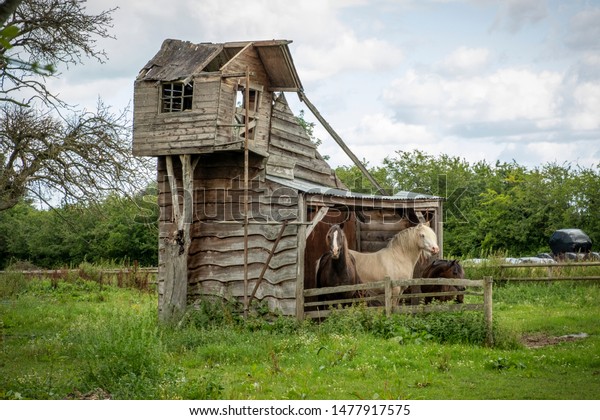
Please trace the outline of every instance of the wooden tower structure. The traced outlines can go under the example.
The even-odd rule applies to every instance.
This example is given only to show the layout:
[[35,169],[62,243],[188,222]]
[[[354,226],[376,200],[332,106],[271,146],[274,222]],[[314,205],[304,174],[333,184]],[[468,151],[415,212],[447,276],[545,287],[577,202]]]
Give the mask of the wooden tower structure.
[[[160,212],[159,229],[159,317],[166,321],[175,319],[197,301],[214,296],[241,301],[246,311],[256,301],[265,302],[272,311],[304,317],[304,288],[314,287],[314,264],[323,251],[325,234],[330,223],[343,222],[351,248],[365,251],[379,249],[408,221],[414,223],[429,219],[442,242],[442,198],[403,192],[393,196],[353,194],[337,178],[289,107],[283,92],[296,92],[321,122],[326,122],[306,97],[288,47],[290,41],[280,40],[196,44],[167,38],[156,55],[141,69],[135,81],[133,151],[135,155],[156,157]],[[354,157],[330,126],[325,125],[345,151]]]

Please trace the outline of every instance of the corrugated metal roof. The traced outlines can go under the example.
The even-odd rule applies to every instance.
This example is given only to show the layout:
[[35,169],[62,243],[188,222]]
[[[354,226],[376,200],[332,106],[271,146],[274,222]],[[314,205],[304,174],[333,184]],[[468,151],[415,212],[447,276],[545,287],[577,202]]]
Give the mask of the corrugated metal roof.
[[404,191],[400,191],[391,196],[386,196],[360,193],[339,189],[317,184],[303,179],[297,179],[291,180],[267,174],[266,178],[283,186],[304,192],[308,194],[322,195],[346,198],[363,199],[387,200],[392,201],[396,200],[401,201],[428,200],[444,200],[444,198],[436,196],[419,193]]

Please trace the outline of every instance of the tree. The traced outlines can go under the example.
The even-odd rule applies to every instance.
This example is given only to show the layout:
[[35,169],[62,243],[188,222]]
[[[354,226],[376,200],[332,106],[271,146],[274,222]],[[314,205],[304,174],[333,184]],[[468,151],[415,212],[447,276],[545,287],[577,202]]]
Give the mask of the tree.
[[12,38],[9,46],[0,45],[0,196],[0,211],[10,208],[27,196],[35,196],[47,203],[58,197],[67,203],[81,200],[96,201],[111,192],[133,193],[142,189],[150,173],[149,160],[131,157],[130,149],[131,129],[127,110],[114,113],[100,101],[96,111],[78,111],[46,88],[45,79],[60,76],[43,70],[35,63],[46,62],[52,66],[81,64],[84,57],[93,58],[101,62],[106,58],[104,51],[96,50],[95,37],[110,37],[107,31],[112,22],[111,14],[115,9],[104,11],[96,15],[86,13],[83,0],[24,0],[1,27],[18,27],[18,33]]
[[0,108],[0,211],[10,208],[20,201],[25,195],[33,195],[46,202],[59,194],[65,202],[75,202],[81,200],[90,200],[94,201],[108,193],[115,191],[133,192],[140,182],[145,182],[143,162],[132,158],[130,146],[126,139],[129,131],[125,114],[115,115],[100,103],[96,113],[84,112],[73,115],[69,120],[60,121],[48,113],[42,113],[32,108],[13,106]]
[[103,50],[96,50],[94,37],[109,38],[108,28],[112,25],[111,13],[116,9],[110,9],[95,15],[85,13],[85,0],[23,0],[1,26],[2,29],[17,28],[17,32],[11,31],[9,45],[0,45],[0,55],[2,62],[0,69],[0,100],[27,106],[38,100],[47,106],[58,107],[69,107],[58,96],[47,90],[44,82],[46,77],[55,76],[54,69],[58,64],[74,65],[81,64],[84,57],[91,58],[103,63],[107,56]]

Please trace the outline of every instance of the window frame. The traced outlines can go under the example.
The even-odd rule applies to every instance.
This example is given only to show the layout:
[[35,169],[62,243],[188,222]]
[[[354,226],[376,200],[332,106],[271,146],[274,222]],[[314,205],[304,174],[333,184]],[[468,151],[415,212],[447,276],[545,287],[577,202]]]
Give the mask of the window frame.
[[194,88],[193,81],[186,83],[179,81],[172,81],[170,82],[162,82],[160,86],[160,113],[166,113],[181,112],[193,109],[193,100]]

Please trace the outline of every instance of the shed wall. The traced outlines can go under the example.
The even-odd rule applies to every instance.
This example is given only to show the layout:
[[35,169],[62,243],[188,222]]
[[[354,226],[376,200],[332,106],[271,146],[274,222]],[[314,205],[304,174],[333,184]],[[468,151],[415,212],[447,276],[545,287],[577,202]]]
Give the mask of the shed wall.
[[[243,210],[244,206],[243,167],[243,154],[229,152],[201,156],[194,175],[194,219],[191,231],[192,240],[188,260],[188,302],[192,303],[211,295],[244,301],[244,245]],[[294,217],[297,213],[297,200],[290,196],[290,191],[284,191],[261,179],[263,159],[252,154],[249,163],[250,187],[249,191],[248,266],[248,294],[251,293],[272,250],[282,225],[279,221],[282,217]],[[273,255],[256,294],[257,300],[267,303],[270,309],[288,315],[296,315],[296,294],[298,226],[290,223],[283,232],[282,238]],[[161,156],[158,160],[160,221],[159,244],[159,294],[162,294],[164,260],[163,241],[174,227],[172,223],[172,202],[164,160]],[[180,165],[175,164],[175,173],[179,180]]]
[[160,83],[149,81],[137,81],[134,90],[134,117],[133,150],[134,155],[149,156],[189,154],[202,152],[203,148],[206,152],[213,151],[215,144],[218,110],[221,83],[221,79],[219,75],[208,77],[199,77],[194,80],[193,109],[180,112],[161,113],[159,101],[160,97]]
[[297,118],[290,109],[284,96],[280,95],[275,102],[272,108],[269,149],[269,155],[266,169],[268,174],[288,179],[300,178],[328,186],[337,187],[343,186],[336,178],[331,168],[318,152],[315,144],[311,141],[304,128],[299,123]]

